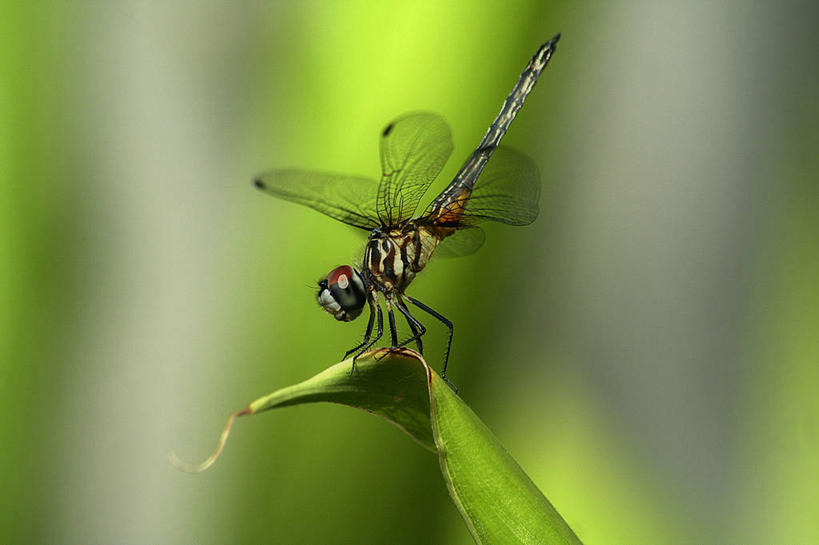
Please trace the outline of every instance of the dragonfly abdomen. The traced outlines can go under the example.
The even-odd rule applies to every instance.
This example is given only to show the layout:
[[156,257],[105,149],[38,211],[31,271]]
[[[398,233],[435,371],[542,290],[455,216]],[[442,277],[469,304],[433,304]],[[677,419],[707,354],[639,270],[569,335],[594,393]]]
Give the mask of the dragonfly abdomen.
[[500,143],[551,57],[560,38],[560,33],[540,47],[531,59],[503,104],[500,111],[477,147],[463,165],[453,180],[431,204],[428,210],[428,216],[430,220],[443,227],[459,227],[474,187],[485,166]]

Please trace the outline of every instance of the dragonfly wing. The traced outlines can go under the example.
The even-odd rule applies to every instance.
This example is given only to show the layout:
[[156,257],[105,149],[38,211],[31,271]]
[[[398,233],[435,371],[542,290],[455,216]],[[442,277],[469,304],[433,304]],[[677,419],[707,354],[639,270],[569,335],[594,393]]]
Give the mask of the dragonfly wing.
[[376,211],[376,203],[378,192],[376,181],[366,178],[300,170],[285,169],[265,172],[254,178],[254,185],[265,192],[286,200],[310,207],[326,215],[355,227],[367,230],[371,230],[380,225]]
[[462,227],[486,220],[495,221],[511,225],[527,225],[533,222],[539,212],[540,183],[538,169],[534,163],[528,156],[509,148],[499,147],[478,178],[471,190],[466,186],[459,192],[452,192],[450,187],[446,189],[453,195],[443,200],[439,197],[430,206],[425,213],[426,221],[446,227]]
[[461,257],[470,255],[476,252],[483,244],[485,240],[485,231],[477,226],[469,226],[458,230],[451,235],[443,239],[436,248],[436,255],[444,257]]
[[538,169],[533,160],[524,154],[513,149],[500,147],[496,152],[476,183],[471,196],[466,203],[464,214],[467,222],[485,220],[495,221],[511,225],[528,225],[536,219],[539,213],[539,201],[541,186]]
[[435,114],[420,112],[405,115],[388,124],[382,132],[381,148],[382,178],[378,188],[377,207],[379,220],[385,225],[395,225],[412,217],[421,199],[430,185],[438,175],[452,152],[453,146],[449,127],[441,117]]

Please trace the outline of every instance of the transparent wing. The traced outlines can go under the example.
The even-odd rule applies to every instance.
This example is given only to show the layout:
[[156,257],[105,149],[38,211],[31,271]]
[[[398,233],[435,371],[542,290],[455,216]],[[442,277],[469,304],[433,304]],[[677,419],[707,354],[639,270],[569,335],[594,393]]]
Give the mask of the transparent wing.
[[379,225],[376,207],[378,188],[376,181],[366,178],[300,170],[274,170],[260,174],[254,180],[254,185],[267,193],[286,200],[310,207],[326,215],[355,227],[368,230],[372,230]]
[[458,230],[448,237],[443,239],[439,244],[436,250],[436,255],[444,257],[461,257],[470,255],[476,252],[483,244],[485,240],[485,231],[477,226],[469,226]]
[[425,192],[438,175],[452,152],[453,146],[449,127],[440,116],[430,113],[412,113],[401,117],[386,126],[382,132],[381,145],[382,176],[378,190],[377,210],[380,221],[385,225],[394,225],[411,218]]
[[468,221],[492,220],[511,225],[528,225],[536,219],[539,213],[539,201],[541,186],[538,168],[530,157],[513,149],[500,147],[495,153],[476,183],[471,196],[465,205],[465,215]]
[[430,205],[425,214],[431,222],[452,227],[459,227],[471,225],[481,221],[488,220],[514,225],[527,225],[535,220],[539,212],[540,183],[538,169],[532,160],[524,154],[509,148],[499,147],[475,183],[471,192],[466,184],[460,192],[453,192],[452,197],[443,202],[437,200]]

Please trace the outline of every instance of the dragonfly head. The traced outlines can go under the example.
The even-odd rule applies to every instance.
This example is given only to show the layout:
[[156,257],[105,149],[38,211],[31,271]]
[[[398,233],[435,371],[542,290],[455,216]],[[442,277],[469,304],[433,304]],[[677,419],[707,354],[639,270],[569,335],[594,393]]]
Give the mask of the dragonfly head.
[[367,296],[363,280],[355,269],[346,265],[335,268],[324,278],[318,282],[319,290],[317,297],[318,302],[323,309],[331,314],[339,321],[352,321],[360,315],[367,300]]

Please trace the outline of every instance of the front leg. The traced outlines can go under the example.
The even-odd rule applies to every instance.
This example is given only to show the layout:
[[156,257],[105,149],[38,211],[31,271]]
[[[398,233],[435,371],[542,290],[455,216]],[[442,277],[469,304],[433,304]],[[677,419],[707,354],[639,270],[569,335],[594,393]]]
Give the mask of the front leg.
[[350,374],[352,375],[355,369],[355,360],[359,357],[378,341],[383,336],[383,314],[377,297],[374,297],[374,304],[377,316],[377,327],[376,336],[367,344],[357,352],[353,358]]
[[355,352],[364,346],[369,342],[373,330],[375,315],[375,311],[373,307],[373,302],[371,297],[368,297],[369,313],[368,323],[365,332],[364,337],[362,342],[353,348],[347,351],[344,355],[343,359],[346,360],[349,356],[351,354]]

